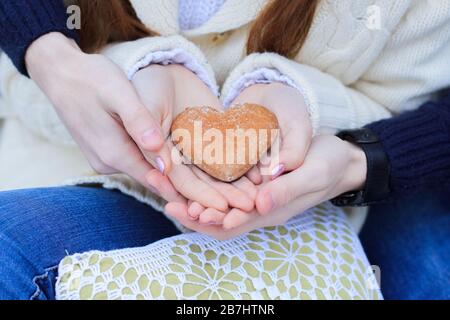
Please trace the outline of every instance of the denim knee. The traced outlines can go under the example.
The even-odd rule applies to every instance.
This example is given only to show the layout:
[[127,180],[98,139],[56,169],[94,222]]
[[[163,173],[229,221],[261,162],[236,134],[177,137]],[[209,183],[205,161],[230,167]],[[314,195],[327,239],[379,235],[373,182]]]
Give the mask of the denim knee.
[[2,255],[0,262],[0,300],[42,300],[55,299],[54,288],[57,275],[57,266],[40,270],[40,268],[34,265],[25,252],[14,240],[7,236],[0,229],[0,251]]
[[30,298],[30,300],[55,300],[55,286],[57,277],[58,267],[59,266],[56,266],[45,269],[43,274],[33,277],[33,283],[37,289]]

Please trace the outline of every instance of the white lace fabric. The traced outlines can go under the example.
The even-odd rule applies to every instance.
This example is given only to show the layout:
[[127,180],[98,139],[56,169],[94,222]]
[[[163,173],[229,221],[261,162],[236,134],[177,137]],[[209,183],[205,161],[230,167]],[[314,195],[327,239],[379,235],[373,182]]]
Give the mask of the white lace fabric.
[[196,233],[184,234],[162,240],[144,247],[105,252],[94,251],[67,257],[60,263],[56,290],[58,299],[67,300],[90,299],[123,299],[127,300],[142,299],[234,299],[238,300],[271,299],[381,299],[382,297],[357,236],[349,226],[342,211],[327,203],[297,216],[283,226],[258,230],[231,240],[221,242],[204,235]]

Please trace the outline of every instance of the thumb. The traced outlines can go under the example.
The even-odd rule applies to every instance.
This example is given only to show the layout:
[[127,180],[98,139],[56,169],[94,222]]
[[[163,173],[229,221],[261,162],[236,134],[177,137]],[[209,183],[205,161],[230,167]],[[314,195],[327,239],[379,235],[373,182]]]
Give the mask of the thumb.
[[[171,168],[171,161],[169,148],[165,142],[165,138],[160,124],[145,106],[141,102],[136,93],[128,94],[126,101],[117,101],[114,103],[123,105],[115,110],[121,110],[118,114],[126,130],[131,137],[147,158],[161,173],[165,174],[169,172]],[[127,108],[122,107],[127,105]]]
[[262,174],[268,176],[273,180],[277,178],[286,172],[290,172],[299,168],[303,164],[308,150],[310,146],[312,134],[301,125],[297,125],[294,127],[290,128],[284,132],[281,130],[281,134],[277,139],[273,145],[270,152],[270,163],[264,165]]
[[295,170],[272,181],[265,185],[258,193],[256,200],[257,211],[261,214],[265,215],[270,213],[277,209],[284,207],[296,199],[306,194],[317,192],[320,188],[318,186],[314,177],[317,177],[318,172],[313,168],[305,165],[302,169]]

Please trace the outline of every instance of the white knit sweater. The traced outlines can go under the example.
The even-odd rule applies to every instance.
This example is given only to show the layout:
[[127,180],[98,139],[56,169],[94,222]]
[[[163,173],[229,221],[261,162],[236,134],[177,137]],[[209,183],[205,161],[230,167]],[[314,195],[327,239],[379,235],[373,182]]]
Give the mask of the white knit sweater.
[[[267,1],[263,0],[226,0],[209,20],[199,25],[190,23],[193,29],[181,31],[179,17],[179,0],[130,0],[140,20],[162,36],[111,45],[102,52],[112,59],[129,75],[138,66],[143,64],[146,57],[157,51],[164,52],[179,49],[189,54],[199,71],[215,86],[221,88],[221,100],[225,98],[243,77],[262,68],[270,69],[286,76],[296,86],[303,90],[316,132],[334,132],[339,129],[359,127],[382,118],[417,107],[435,91],[450,86],[450,0],[363,0],[321,1],[309,35],[301,51],[293,61],[272,53],[245,54],[245,46],[250,25]],[[19,75],[7,58],[3,57],[0,67],[0,84],[9,116],[0,141],[0,188],[41,186],[61,183],[67,178],[77,178],[72,182],[99,182],[110,188],[116,188],[160,209],[162,202],[131,179],[122,175],[108,177],[95,175],[72,141],[47,100],[32,81]],[[365,21],[367,14],[374,12],[372,8],[379,8],[379,29]],[[32,165],[26,165],[26,159],[33,159]]]

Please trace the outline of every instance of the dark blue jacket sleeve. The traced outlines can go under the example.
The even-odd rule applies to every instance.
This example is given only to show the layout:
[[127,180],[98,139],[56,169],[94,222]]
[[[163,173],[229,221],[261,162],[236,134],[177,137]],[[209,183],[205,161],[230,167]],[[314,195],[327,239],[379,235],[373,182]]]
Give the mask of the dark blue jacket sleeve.
[[67,14],[62,0],[0,0],[0,47],[11,59],[17,68],[22,74],[27,75],[24,58],[27,49],[32,42],[44,34],[51,32],[60,32],[73,39],[77,39],[77,32],[67,29]]
[[428,102],[415,111],[407,112],[396,117],[371,124],[367,126],[378,135],[390,161],[391,175],[390,174],[391,200],[431,188],[439,188],[449,190],[450,197],[450,94],[435,102]]

